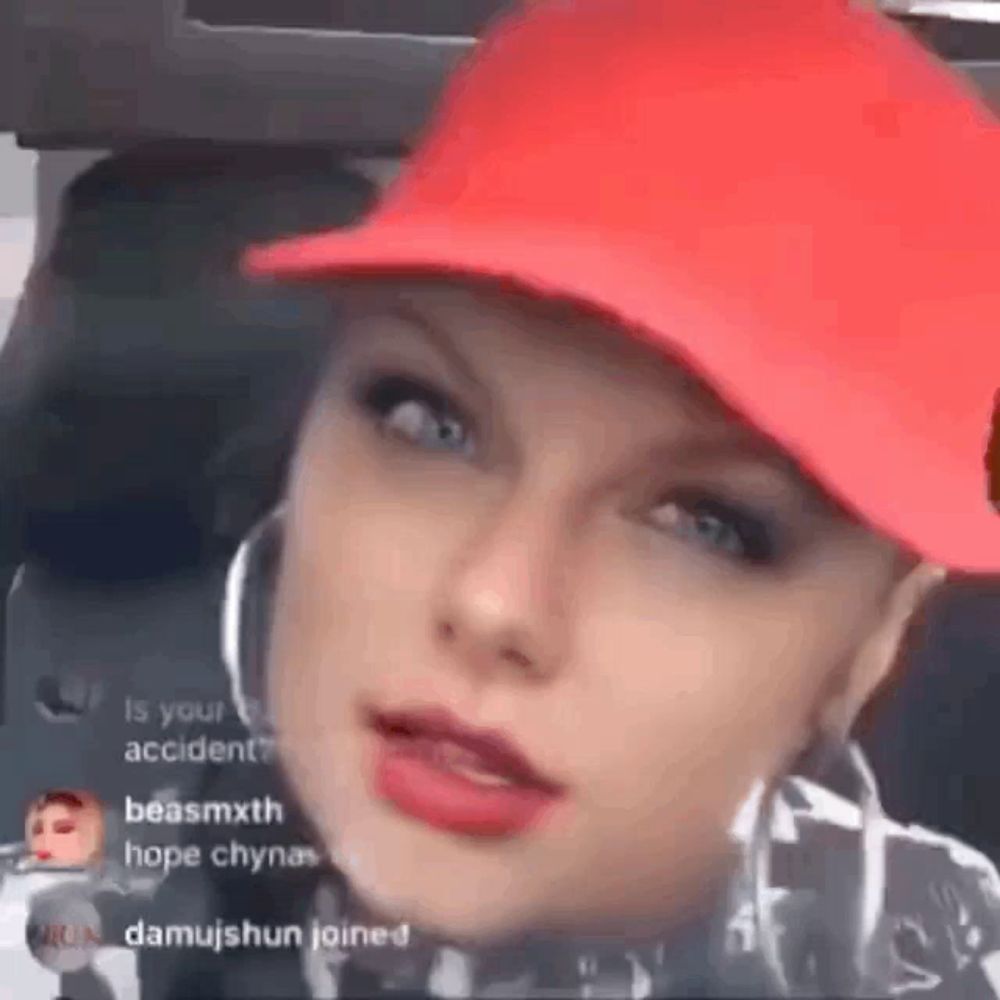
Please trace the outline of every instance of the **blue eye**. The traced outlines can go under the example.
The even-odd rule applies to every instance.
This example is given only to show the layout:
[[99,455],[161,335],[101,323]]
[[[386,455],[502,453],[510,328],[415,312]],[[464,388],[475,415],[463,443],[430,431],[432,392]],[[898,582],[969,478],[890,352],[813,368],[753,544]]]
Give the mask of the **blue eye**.
[[387,435],[423,449],[434,451],[455,452],[465,455],[471,454],[473,447],[472,436],[466,422],[451,402],[443,394],[416,380],[403,376],[384,376],[373,381],[362,394],[361,403],[376,418],[379,428]]
[[386,432],[415,444],[433,450],[466,451],[467,438],[464,427],[454,418],[436,413],[423,402],[414,399],[399,403],[383,418],[382,425]]
[[765,516],[741,509],[734,505],[705,497],[697,498],[674,497],[657,505],[648,518],[655,528],[674,534],[682,540],[736,560],[756,564],[771,564],[777,560],[778,550],[772,525]]

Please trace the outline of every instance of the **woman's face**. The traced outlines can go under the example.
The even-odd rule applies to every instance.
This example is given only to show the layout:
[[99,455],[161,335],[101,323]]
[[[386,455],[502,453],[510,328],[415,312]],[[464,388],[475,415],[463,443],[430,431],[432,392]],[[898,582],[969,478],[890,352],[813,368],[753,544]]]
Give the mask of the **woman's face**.
[[382,287],[356,313],[303,435],[290,489],[286,548],[271,649],[271,698],[287,771],[317,829],[364,899],[377,910],[460,939],[493,939],[527,930],[635,928],[679,917],[699,904],[730,864],[732,820],[757,779],[779,772],[810,739],[823,712],[849,687],[858,652],[880,625],[898,572],[898,550],[849,519],[802,478],[785,456],[730,416],[684,371],[594,319],[477,290],[429,284]]
[[44,805],[35,811],[29,826],[29,851],[36,860],[46,864],[69,866],[83,865],[93,856],[98,847],[94,825],[85,809],[56,801]]

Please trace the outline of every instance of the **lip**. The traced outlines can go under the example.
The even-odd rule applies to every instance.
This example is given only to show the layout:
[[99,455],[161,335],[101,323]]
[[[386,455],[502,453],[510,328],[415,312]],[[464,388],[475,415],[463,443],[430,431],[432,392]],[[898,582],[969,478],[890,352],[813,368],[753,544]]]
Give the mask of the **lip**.
[[[471,836],[503,837],[523,833],[536,826],[565,793],[565,789],[545,774],[502,732],[468,726],[443,707],[424,707],[416,709],[368,712],[368,724],[378,739],[372,778],[375,793],[403,813],[436,828]],[[457,748],[462,764],[471,765],[478,776],[495,779],[486,782],[467,776],[445,762],[444,747]]]

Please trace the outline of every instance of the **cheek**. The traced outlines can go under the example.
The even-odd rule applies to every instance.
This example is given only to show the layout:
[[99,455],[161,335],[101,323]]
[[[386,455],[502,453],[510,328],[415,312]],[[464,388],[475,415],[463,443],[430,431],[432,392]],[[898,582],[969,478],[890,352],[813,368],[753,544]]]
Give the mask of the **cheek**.
[[574,664],[549,708],[549,736],[572,765],[586,821],[577,852],[567,852],[561,879],[567,885],[579,884],[578,873],[570,870],[570,853],[594,859],[588,892],[604,907],[648,907],[653,911],[667,899],[694,899],[729,868],[732,846],[728,833],[756,780],[781,771],[803,740],[823,688],[846,651],[812,615],[783,603],[726,603],[717,588],[697,595],[680,588],[670,597],[618,605],[607,593],[582,616]]
[[448,507],[448,497],[436,495],[423,504],[418,497],[403,503],[389,499],[372,478],[346,472],[342,481],[350,487],[324,489],[318,484],[303,491],[301,502],[294,508],[286,550],[275,624],[276,641],[281,639],[287,652],[282,661],[295,661],[294,670],[301,676],[311,675],[323,682],[360,679],[373,669],[405,667],[405,663],[385,663],[384,656],[394,646],[408,650],[418,634],[428,634],[428,617],[448,553],[453,547],[455,520],[442,514]]
[[[310,464],[292,495],[282,575],[277,598],[270,663],[271,701],[293,779],[297,773],[325,781],[323,767],[348,771],[356,749],[346,739],[355,723],[357,706],[365,695],[385,688],[389,676],[395,689],[404,689],[427,663],[435,590],[462,529],[447,492],[437,485],[389,482],[365,459],[346,450]],[[406,496],[405,505],[394,497]]]
[[695,586],[691,583],[644,595],[629,587],[627,601],[612,593],[582,619],[575,676],[568,681],[591,721],[588,739],[578,741],[595,790],[605,802],[617,801],[616,814],[641,814],[670,823],[680,801],[717,826],[730,820],[754,781],[779,771],[808,738],[814,716],[825,692],[850,652],[850,630],[833,628],[829,616],[810,600],[790,600],[786,590],[755,594],[748,588]]

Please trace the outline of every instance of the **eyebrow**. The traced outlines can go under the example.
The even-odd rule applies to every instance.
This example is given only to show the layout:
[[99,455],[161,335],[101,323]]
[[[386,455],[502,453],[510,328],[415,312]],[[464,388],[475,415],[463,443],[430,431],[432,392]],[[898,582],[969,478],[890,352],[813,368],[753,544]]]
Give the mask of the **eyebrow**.
[[457,346],[442,325],[438,323],[419,308],[404,298],[394,296],[391,302],[380,307],[377,314],[388,318],[402,320],[414,328],[417,333],[450,363],[450,364],[473,389],[487,399],[491,396],[489,389],[471,362]]
[[668,454],[671,461],[696,465],[735,460],[765,468],[778,474],[789,486],[815,509],[828,515],[855,519],[843,504],[802,468],[801,464],[778,445],[751,431],[750,434],[733,434],[726,436],[693,435],[680,441],[660,442],[649,450],[650,461],[660,461]]

